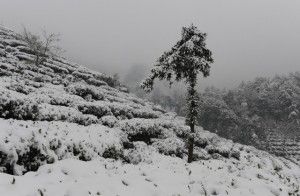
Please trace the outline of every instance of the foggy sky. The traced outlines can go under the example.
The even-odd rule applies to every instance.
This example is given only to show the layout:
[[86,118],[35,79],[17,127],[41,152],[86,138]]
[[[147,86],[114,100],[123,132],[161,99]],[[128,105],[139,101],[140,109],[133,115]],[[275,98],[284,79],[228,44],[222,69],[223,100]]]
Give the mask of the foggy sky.
[[207,46],[212,50],[215,62],[212,66],[210,77],[200,82],[205,86],[212,85],[219,87],[230,87],[244,80],[250,80],[257,76],[269,76],[296,71],[300,71],[300,0],[210,0],[205,1],[201,0],[0,0],[0,23],[14,30],[20,30],[22,24],[32,31],[37,32],[41,29],[62,34],[62,46],[66,51],[65,56],[90,68],[101,71],[124,74],[128,68],[134,64],[146,65],[150,67],[161,54],[172,47],[180,37],[181,27],[193,23],[198,26],[200,30],[208,34]]

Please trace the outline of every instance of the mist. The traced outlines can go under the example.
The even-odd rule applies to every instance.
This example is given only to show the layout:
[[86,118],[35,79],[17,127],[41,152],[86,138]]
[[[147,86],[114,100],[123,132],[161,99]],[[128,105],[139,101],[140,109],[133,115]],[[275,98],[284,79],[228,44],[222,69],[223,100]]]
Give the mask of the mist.
[[72,0],[0,0],[0,23],[5,26],[17,31],[24,25],[33,32],[39,32],[42,28],[50,32],[61,33],[62,37],[61,45],[66,51],[63,55],[72,60],[95,70],[111,74],[118,73],[123,77],[129,68],[134,65],[147,66],[148,70],[154,64],[156,59],[165,51],[170,49],[180,36],[182,26],[186,26],[192,23],[198,26],[200,30],[208,34],[207,45],[212,50],[215,61],[211,70],[211,76],[200,81],[200,85],[204,87],[213,85],[219,88],[232,87],[244,80],[250,80],[258,76],[273,76],[277,74],[284,74],[300,70],[300,11],[300,1],[259,0],[243,1],[238,0],[212,1],[192,0],[188,1],[170,0],[166,1],[156,0],[149,1],[139,0],[117,1],[91,0],[85,1]]

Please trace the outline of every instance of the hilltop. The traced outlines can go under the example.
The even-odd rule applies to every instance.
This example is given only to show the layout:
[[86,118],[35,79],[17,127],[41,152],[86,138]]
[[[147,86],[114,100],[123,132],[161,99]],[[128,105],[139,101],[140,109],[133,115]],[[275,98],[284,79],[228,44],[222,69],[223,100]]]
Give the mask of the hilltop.
[[89,69],[60,57],[50,57],[43,64],[36,66],[30,62],[34,57],[27,45],[12,31],[0,26],[0,141],[0,165],[2,173],[0,173],[0,195],[148,195],[299,195],[300,167],[295,163],[249,146],[242,145],[223,138],[200,127],[196,128],[195,148],[196,160],[191,164],[186,163],[186,150],[185,143],[190,128],[185,125],[185,119],[173,113],[169,113],[159,106],[128,93],[125,87],[115,84],[112,77]]

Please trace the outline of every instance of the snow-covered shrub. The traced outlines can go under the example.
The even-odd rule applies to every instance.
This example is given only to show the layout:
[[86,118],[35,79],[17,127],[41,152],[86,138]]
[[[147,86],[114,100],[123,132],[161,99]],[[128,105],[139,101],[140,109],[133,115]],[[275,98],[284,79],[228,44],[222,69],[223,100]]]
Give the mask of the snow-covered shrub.
[[1,78],[3,76],[11,76],[12,74],[12,72],[2,68],[0,68],[0,74]]
[[61,94],[57,93],[52,93],[48,95],[50,99],[50,102],[48,102],[52,105],[55,105],[71,107],[75,106],[75,104],[80,102],[84,101],[84,99],[78,96],[74,95],[65,94],[62,92]]
[[120,86],[119,88],[118,86],[118,90],[120,90],[122,92],[129,93],[129,89],[128,88],[124,86]]
[[186,125],[176,122],[176,120],[174,121],[167,121],[163,123],[163,125],[166,129],[170,129],[170,130],[174,131],[174,132],[178,137],[182,138],[186,138],[190,132],[190,127]]
[[106,94],[105,98],[110,102],[120,103],[129,105],[132,104],[125,99],[123,98],[125,97],[118,97],[116,93],[108,92],[109,91],[105,92]]
[[114,97],[108,94],[107,92],[103,91],[105,98],[109,100],[110,101],[98,101],[90,103],[88,103],[97,107],[97,105],[104,105],[108,107],[114,116],[121,119],[142,118],[156,118],[158,117],[160,113],[154,111],[149,108],[145,107],[141,107],[140,105],[130,102],[122,97]]
[[145,119],[153,118],[157,118],[160,116],[158,115],[162,113],[154,111],[153,110],[149,108],[150,109],[146,108],[142,108],[140,109],[136,109],[132,111],[133,116],[136,118],[147,118]]
[[91,74],[93,79],[94,77],[96,80],[103,81],[109,86],[112,87],[116,87],[116,83],[117,84],[120,82],[118,81],[114,78],[111,76],[101,73],[93,71],[87,70],[85,71],[90,73],[88,74]]
[[24,172],[37,170],[39,166],[47,163],[51,163],[57,160],[69,158],[74,158],[86,161],[102,156],[112,158],[115,156],[122,157],[123,143],[127,141],[126,135],[121,130],[108,128],[104,126],[99,125],[81,126],[73,123],[59,122],[42,122],[26,121],[6,120],[0,119],[0,125],[2,129],[0,133],[0,166],[5,173],[17,174],[21,174]]
[[12,53],[17,51],[17,49],[13,47],[9,46],[6,46],[5,51],[9,53]]
[[0,50],[0,56],[5,56],[6,54],[5,50],[1,49]]
[[240,153],[239,149],[235,147],[233,142],[230,140],[228,140],[215,136],[205,148],[209,154],[218,154],[226,158],[228,158],[232,157],[238,159],[240,158]]
[[130,102],[124,98],[114,97],[110,95],[106,95],[106,97],[110,102],[105,103],[107,104],[107,105],[111,110],[114,116],[119,118],[122,119],[141,118],[146,118],[144,119],[151,118],[158,118],[161,113],[159,112],[154,111],[150,108],[148,107],[141,107],[141,105]]
[[[28,86],[36,88],[40,88],[45,86],[45,84],[40,82],[37,82],[33,80],[24,80],[26,86]],[[51,78],[48,80],[47,77],[45,77],[43,78],[44,82],[49,81],[51,80]]]
[[152,145],[154,148],[158,150],[158,152],[159,152],[166,155],[174,155],[182,158],[186,148],[185,145],[185,144],[181,139],[174,137],[169,137],[171,138],[161,139],[155,139],[155,140]]
[[195,146],[194,149],[194,159],[197,160],[207,160],[211,158],[211,155],[205,150],[197,146]]
[[93,100],[103,100],[104,98],[103,94],[100,90],[93,86],[90,86],[78,83],[79,84],[74,84],[67,87],[66,90],[66,91],[79,96],[84,98],[89,95],[91,95]]
[[[76,71],[77,68],[73,66],[69,63],[63,62],[59,59],[55,57],[52,57],[47,59],[47,63],[49,63],[51,65],[55,65],[55,66],[60,68],[65,70],[63,71],[61,72],[65,74],[67,73],[71,73],[75,71]],[[54,69],[52,68],[51,68],[52,70]]]
[[164,133],[164,128],[157,123],[149,119],[142,119],[134,118],[136,119],[124,120],[119,122],[118,127],[126,133],[128,134],[128,139],[131,141],[143,141],[149,144],[149,143],[153,142],[150,140],[153,138],[165,138]]
[[43,65],[40,65],[39,69],[38,67],[38,72],[43,74],[52,76],[53,77],[56,75],[53,70],[53,69],[50,68]]
[[212,155],[213,154],[218,154],[226,158],[229,158],[230,152],[228,149],[224,149],[224,148],[217,146],[209,145],[204,149],[206,149],[208,153]]
[[111,115],[107,116],[103,116],[101,119],[102,124],[109,127],[115,127],[113,126],[117,123],[118,119],[114,116]]
[[125,150],[124,152],[124,156],[123,158],[126,162],[134,164],[137,164],[141,162],[148,163],[148,164],[152,163],[153,154],[157,151],[152,147],[147,145],[146,143],[142,142],[134,142],[134,147],[133,149]]
[[166,113],[166,110],[164,109],[159,105],[154,105],[152,108],[153,111],[157,111],[162,113]]
[[[19,105],[12,110],[14,112],[13,116],[17,116],[18,119],[27,120],[36,120],[39,113],[39,109],[37,104],[33,103],[30,101],[24,100],[26,101],[24,101],[20,103],[19,101]],[[10,106],[14,105],[14,103],[10,102]],[[7,111],[11,111],[9,107],[7,110]],[[6,118],[8,117],[7,115]]]
[[37,76],[32,79],[36,82],[45,82],[44,77],[41,76]]
[[73,75],[69,74],[65,76],[65,80],[66,80],[70,83],[68,84],[78,82],[81,80],[76,80],[76,79]]
[[105,150],[102,155],[102,157],[107,158],[118,160],[119,159],[123,159],[124,155],[123,156],[123,151],[122,149],[118,149],[114,146],[112,146],[106,149]]
[[129,119],[133,118],[133,116],[132,112],[133,108],[128,105],[119,103],[107,103],[107,104],[114,116],[118,118],[119,116],[119,118],[124,119],[128,118]]
[[56,98],[52,98],[50,101],[50,104],[53,105],[66,106],[70,106],[72,104],[71,100],[62,98],[60,97],[54,97]]
[[67,74],[69,73],[68,69],[65,68],[54,64],[52,63],[50,63],[46,62],[42,64],[46,67],[48,67],[54,71],[54,73]]
[[16,71],[16,70],[15,66],[13,66],[7,63],[0,63],[0,68],[8,71]]
[[230,154],[230,157],[232,157],[238,160],[240,160],[241,153],[240,152],[238,149],[233,149]]
[[86,80],[87,83],[91,85],[97,86],[97,87],[105,85],[107,85],[107,83],[101,80],[98,80],[94,78],[90,78]]
[[52,121],[64,121],[77,123],[81,125],[88,125],[93,124],[98,122],[98,118],[96,116],[90,115],[86,115],[82,113],[74,108],[73,108],[62,106],[51,105],[46,103],[43,103],[38,106],[38,114],[37,119],[41,120]]
[[26,148],[19,152],[18,157],[16,164],[22,166],[24,170],[23,171],[23,172],[28,171],[36,171],[41,165],[52,163],[54,162],[54,158],[48,155],[46,151],[45,153],[46,146],[38,146],[42,144],[39,143],[39,141],[34,141],[34,139],[33,137],[30,141],[30,142]]
[[28,120],[32,120],[36,119],[39,112],[37,104],[32,102],[29,100],[21,96],[22,94],[15,93],[11,93],[7,91],[1,91],[0,94],[0,109],[1,117],[4,118],[11,118]]
[[100,76],[101,80],[102,80],[107,83],[110,87],[117,87],[120,83],[116,78],[109,76],[103,75],[101,78]]
[[196,131],[194,135],[195,136],[194,138],[195,146],[197,146],[201,148],[205,148],[210,142],[213,138],[214,137],[216,137],[216,135],[210,132],[206,131],[205,132],[202,128],[198,128],[197,126]]
[[39,105],[39,114],[38,119],[40,120],[55,121],[60,120],[65,121],[74,122],[74,120],[72,120],[76,117],[74,116],[81,115],[83,114],[73,108],[72,108],[61,106],[52,105],[45,103]]
[[21,93],[27,95],[35,90],[34,89],[34,88],[31,87],[20,83],[13,83],[9,86],[7,86],[7,89]]
[[2,144],[0,148],[0,154],[1,158],[0,165],[4,169],[6,173],[17,175],[20,175],[27,171],[35,171],[42,165],[48,163],[54,163],[54,158],[47,151],[46,146],[39,141],[35,134],[28,135],[24,138],[18,138],[20,143],[21,144],[17,144],[11,143],[16,141],[13,135],[5,135],[1,134],[1,139],[5,138],[5,143]]
[[74,121],[74,123],[76,123],[80,125],[84,125],[87,126],[93,124],[97,124],[99,121],[97,117],[93,115],[77,115],[79,116],[75,116]]
[[3,40],[6,45],[9,46],[16,48],[16,49],[21,46],[25,46],[26,44],[25,42],[17,39],[12,38],[11,40],[10,38],[8,39]]
[[25,62],[23,63],[28,63],[34,61],[34,56],[29,54],[25,54],[20,52],[15,52],[14,54],[18,59],[19,60]]
[[77,70],[72,73],[72,74],[75,78],[79,78],[85,80],[89,80],[87,79],[92,78],[92,75],[91,74],[83,73],[81,71]]
[[83,102],[78,104],[78,110],[84,114],[89,114],[97,116],[99,118],[106,115],[110,115],[112,114],[110,108],[105,103],[107,102],[102,102],[98,101],[96,102],[91,102],[85,103]]

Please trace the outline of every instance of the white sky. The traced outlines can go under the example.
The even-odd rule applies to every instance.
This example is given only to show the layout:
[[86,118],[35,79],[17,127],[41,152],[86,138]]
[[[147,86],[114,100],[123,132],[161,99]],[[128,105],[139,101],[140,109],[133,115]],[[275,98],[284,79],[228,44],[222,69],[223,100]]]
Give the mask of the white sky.
[[15,30],[19,30],[22,24],[37,32],[42,29],[52,32],[58,32],[62,34],[62,47],[67,51],[64,55],[95,70],[124,73],[131,65],[136,64],[151,66],[164,50],[168,50],[180,37],[181,27],[193,23],[208,34],[207,46],[213,51],[215,62],[212,66],[211,76],[200,83],[204,85],[214,85],[218,87],[229,87],[238,83],[243,80],[248,80],[258,76],[268,76],[300,70],[300,0],[294,0],[194,0],[0,0],[0,23]]

